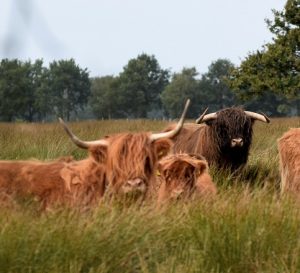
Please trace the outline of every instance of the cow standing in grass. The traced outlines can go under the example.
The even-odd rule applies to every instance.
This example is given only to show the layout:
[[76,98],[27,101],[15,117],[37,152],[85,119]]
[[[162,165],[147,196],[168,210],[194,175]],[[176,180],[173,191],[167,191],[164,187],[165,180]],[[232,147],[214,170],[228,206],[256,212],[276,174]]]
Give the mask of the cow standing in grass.
[[[215,113],[206,114],[207,108],[204,112],[196,121],[196,124],[189,123],[184,125],[180,133],[173,137],[174,143],[173,153],[187,152],[185,153],[192,153],[204,156],[210,166],[214,165],[218,168],[228,168],[232,171],[236,170],[246,164],[252,139],[253,126],[255,119],[266,123],[270,122],[269,118],[265,115],[243,110],[242,108],[236,107],[232,107],[221,110]],[[164,131],[168,131],[173,129],[175,125],[171,125]]]
[[294,193],[298,195],[300,194],[300,128],[292,128],[283,135],[278,141],[278,146],[280,163],[281,181],[281,193],[287,192]]
[[194,197],[199,198],[205,198],[215,196],[217,192],[216,187],[211,178],[208,171],[208,165],[205,159],[196,155],[192,155],[184,153],[180,154],[172,154],[165,157],[159,161],[158,168],[159,173],[158,180],[159,185],[158,194],[158,203],[160,204],[171,200],[184,199],[190,199]]

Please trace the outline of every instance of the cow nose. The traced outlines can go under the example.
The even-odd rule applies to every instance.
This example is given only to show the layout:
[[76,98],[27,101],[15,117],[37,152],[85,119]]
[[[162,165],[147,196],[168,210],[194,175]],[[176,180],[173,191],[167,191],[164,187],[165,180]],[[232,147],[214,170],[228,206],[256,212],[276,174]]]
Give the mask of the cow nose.
[[132,187],[137,187],[141,186],[144,182],[144,180],[140,178],[134,178],[136,179],[129,180],[128,179],[127,184]]
[[243,145],[243,139],[241,138],[235,138],[231,140],[231,147],[242,147]]
[[174,190],[172,193],[172,198],[177,199],[179,199],[183,193],[183,189],[176,189],[178,190]]

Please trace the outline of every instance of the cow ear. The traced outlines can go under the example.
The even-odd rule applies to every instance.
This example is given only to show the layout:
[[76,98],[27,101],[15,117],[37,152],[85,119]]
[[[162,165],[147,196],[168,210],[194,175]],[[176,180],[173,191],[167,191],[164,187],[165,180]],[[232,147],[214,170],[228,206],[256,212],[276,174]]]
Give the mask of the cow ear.
[[206,125],[211,126],[214,120],[208,120],[204,122]]
[[95,161],[101,163],[105,163],[107,158],[107,148],[106,146],[98,145],[97,146],[93,146],[89,148],[89,152],[92,157],[93,157]]
[[195,170],[197,176],[199,176],[205,172],[207,169],[208,171],[208,165],[206,161],[202,160],[198,160],[194,162]]
[[160,140],[156,140],[153,144],[155,148],[155,151],[157,155],[158,159],[160,159],[168,154],[168,153],[170,149],[173,144],[173,142],[171,140],[167,139],[158,139]]

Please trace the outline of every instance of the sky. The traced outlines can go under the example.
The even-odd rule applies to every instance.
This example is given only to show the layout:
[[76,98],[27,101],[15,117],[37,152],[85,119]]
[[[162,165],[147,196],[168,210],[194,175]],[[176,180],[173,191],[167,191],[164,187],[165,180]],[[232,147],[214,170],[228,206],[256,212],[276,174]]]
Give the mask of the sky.
[[24,61],[43,58],[45,65],[54,60],[68,59],[73,58],[82,69],[87,68],[91,76],[118,75],[130,60],[143,53],[154,55],[162,69],[168,69],[172,72],[179,72],[184,68],[195,67],[200,74],[207,72],[209,65],[220,58],[227,58],[237,66],[251,52],[261,49],[264,44],[272,41],[272,36],[265,22],[266,18],[273,19],[272,9],[283,10],[286,0],[112,0],[1,0],[0,17],[0,59],[7,58],[17,58]]

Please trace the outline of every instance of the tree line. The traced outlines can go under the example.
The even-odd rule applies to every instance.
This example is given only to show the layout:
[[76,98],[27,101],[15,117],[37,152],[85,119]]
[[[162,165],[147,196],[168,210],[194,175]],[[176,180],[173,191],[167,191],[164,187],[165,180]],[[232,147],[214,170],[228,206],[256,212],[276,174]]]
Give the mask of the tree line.
[[194,118],[207,107],[212,111],[235,105],[241,105],[251,111],[262,111],[271,116],[285,116],[300,115],[300,15],[300,0],[288,0],[283,11],[274,11],[274,21],[267,20],[269,30],[274,34],[273,41],[263,46],[262,50],[250,53],[239,66],[234,66],[229,59],[219,59],[211,63],[206,73],[200,75],[194,67],[184,68],[179,72],[173,73],[169,70],[161,68],[155,56],[144,53],[129,61],[118,76],[109,75],[100,77],[90,77],[87,68],[81,69],[74,59],[54,61],[46,67],[41,58],[33,62],[14,59],[2,59],[0,65],[0,121],[47,121],[55,119],[59,116],[68,120],[80,118],[173,118],[178,116],[187,97],[193,101],[187,117]]

